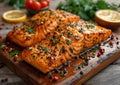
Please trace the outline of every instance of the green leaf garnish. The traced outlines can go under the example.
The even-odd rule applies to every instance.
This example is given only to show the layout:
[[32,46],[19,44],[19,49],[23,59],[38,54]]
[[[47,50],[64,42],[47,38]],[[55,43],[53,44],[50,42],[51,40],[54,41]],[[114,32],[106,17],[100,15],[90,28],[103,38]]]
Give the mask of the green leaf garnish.
[[97,47],[96,47],[92,49],[94,50],[93,51],[95,52],[100,49]]
[[71,37],[73,35],[72,32],[68,31],[68,35],[67,33],[68,37]]
[[12,50],[14,51],[10,52],[10,58],[11,58],[15,55],[17,55],[21,52],[17,50]]
[[48,48],[41,46],[43,45],[38,45],[40,46],[38,47],[46,53],[51,53],[51,49],[50,51]]
[[70,40],[66,40],[66,44],[69,45],[72,43]]
[[84,63],[80,63],[78,66],[82,68],[84,67]]
[[0,47],[2,49],[4,49],[6,45],[5,44],[4,42]]
[[65,2],[62,3],[62,2],[58,5],[57,9],[68,11],[79,16],[83,19],[88,21],[89,20],[94,20],[95,12],[102,9],[108,9],[119,10],[120,8],[118,3],[118,5],[113,3],[108,4],[110,3],[108,3],[104,0],[97,0],[96,2],[93,0],[67,0],[65,4]]
[[25,28],[25,32],[26,31],[30,34],[34,34],[34,26],[29,26]]
[[96,27],[95,26],[91,24],[88,24],[87,27],[92,29]]

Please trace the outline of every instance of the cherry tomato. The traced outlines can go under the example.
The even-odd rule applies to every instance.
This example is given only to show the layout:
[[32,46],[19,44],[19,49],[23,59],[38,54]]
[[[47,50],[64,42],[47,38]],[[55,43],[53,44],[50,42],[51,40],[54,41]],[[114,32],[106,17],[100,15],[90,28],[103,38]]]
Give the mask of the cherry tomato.
[[26,8],[30,8],[31,10],[32,6],[33,0],[26,0],[25,4]]
[[51,0],[46,0],[49,6],[50,1]]
[[34,0],[33,0],[32,7],[33,10],[39,10],[41,7],[41,5],[38,1]]
[[48,5],[47,1],[40,1],[41,7],[43,8],[47,6],[48,6]]

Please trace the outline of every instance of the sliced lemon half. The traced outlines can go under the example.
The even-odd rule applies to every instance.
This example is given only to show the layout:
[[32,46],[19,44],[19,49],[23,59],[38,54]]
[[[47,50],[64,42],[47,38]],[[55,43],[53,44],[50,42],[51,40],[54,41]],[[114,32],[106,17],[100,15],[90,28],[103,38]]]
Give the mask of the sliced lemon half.
[[120,12],[112,10],[106,9],[108,10],[101,10],[96,12],[96,16],[106,21],[113,22],[120,22]]
[[15,23],[24,22],[25,21],[27,17],[26,13],[22,12],[24,11],[16,10],[11,10],[6,12],[2,15],[2,16],[4,20],[11,23]]

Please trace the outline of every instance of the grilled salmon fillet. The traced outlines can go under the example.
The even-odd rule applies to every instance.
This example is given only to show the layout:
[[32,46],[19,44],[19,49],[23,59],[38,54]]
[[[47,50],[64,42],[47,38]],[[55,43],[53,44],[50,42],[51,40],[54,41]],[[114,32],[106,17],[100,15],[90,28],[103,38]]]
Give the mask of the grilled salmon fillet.
[[[71,38],[71,39],[74,43],[72,44],[68,43],[68,39],[59,33],[57,32],[53,32],[55,33],[48,34],[48,38],[47,38],[43,40],[39,43],[33,46],[27,48],[22,52],[21,57],[24,60],[38,69],[45,73],[56,68],[57,67],[63,64],[74,57],[79,53],[82,51],[83,47],[84,46],[81,46],[83,37],[83,35],[79,33],[79,38],[81,38],[81,40],[77,40],[77,41]],[[71,52],[73,53],[69,52],[72,50],[73,46],[76,48],[74,48],[77,52],[78,53],[74,53],[74,51]],[[78,45],[79,43],[81,47],[80,47],[78,48],[77,49]],[[76,47],[75,45],[76,43],[77,45]],[[73,54],[75,55],[72,55]]]
[[78,21],[80,18],[79,17],[68,12],[57,10],[46,10],[48,11],[44,11],[39,13],[35,15],[29,20],[27,21],[21,26],[16,29],[13,30],[8,33],[8,35],[7,35],[10,40],[23,47],[27,47],[35,44],[39,41],[40,41],[45,38],[45,37],[49,32],[53,32],[57,26],[68,23],[69,22]]
[[84,21],[83,20],[79,20],[79,21],[66,24],[68,26],[70,26],[68,27],[78,31],[84,35],[84,50],[85,50],[103,41],[107,39],[111,34],[112,33],[111,30],[98,26],[95,25]]
[[[63,64],[69,60],[77,56],[81,52],[106,39],[111,35],[111,31],[102,27],[93,25],[94,24],[87,23],[81,20],[79,21],[70,23],[63,25],[59,25],[55,31],[53,32],[55,33],[50,33],[48,34],[46,39],[43,40],[37,44],[29,47],[22,52],[21,57],[24,60],[44,73],[46,73],[54,69]],[[46,51],[47,49],[47,53]]]
[[48,10],[39,13],[35,15],[21,26],[9,32],[7,36],[9,39],[22,47],[26,47],[22,52],[20,56],[22,60],[23,60],[30,64],[44,73],[46,73],[54,69],[63,64],[69,60],[75,57],[83,51],[88,49],[97,44],[107,39],[111,34],[111,30],[86,22],[80,19],[80,17],[79,17],[68,12],[67,12],[60,10]]

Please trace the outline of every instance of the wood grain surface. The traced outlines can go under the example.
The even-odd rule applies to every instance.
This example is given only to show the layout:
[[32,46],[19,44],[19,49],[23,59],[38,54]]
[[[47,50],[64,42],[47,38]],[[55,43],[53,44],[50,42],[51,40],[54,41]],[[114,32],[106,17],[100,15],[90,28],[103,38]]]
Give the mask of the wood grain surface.
[[[120,57],[118,60],[111,64],[105,69],[103,70],[95,76],[87,81],[87,82],[83,84],[85,85],[120,85]],[[4,78],[8,78],[8,82],[2,83],[0,83],[0,85],[26,85],[22,79],[17,76],[12,72],[5,66],[1,68],[0,69],[0,80]],[[0,3],[0,15],[1,15],[6,11],[12,9],[11,7],[4,5],[6,4]],[[4,30],[0,30],[0,34],[3,34],[9,31],[9,29],[6,29],[6,28],[11,26],[12,25],[4,22],[3,21],[1,17],[0,19],[0,24],[5,23],[5,25],[6,27]],[[50,7],[51,8],[53,8],[54,9],[60,1],[65,1],[63,0],[51,0]],[[105,0],[109,2],[114,2],[118,4],[120,4],[120,0]],[[120,28],[113,30],[114,32],[120,35]]]

